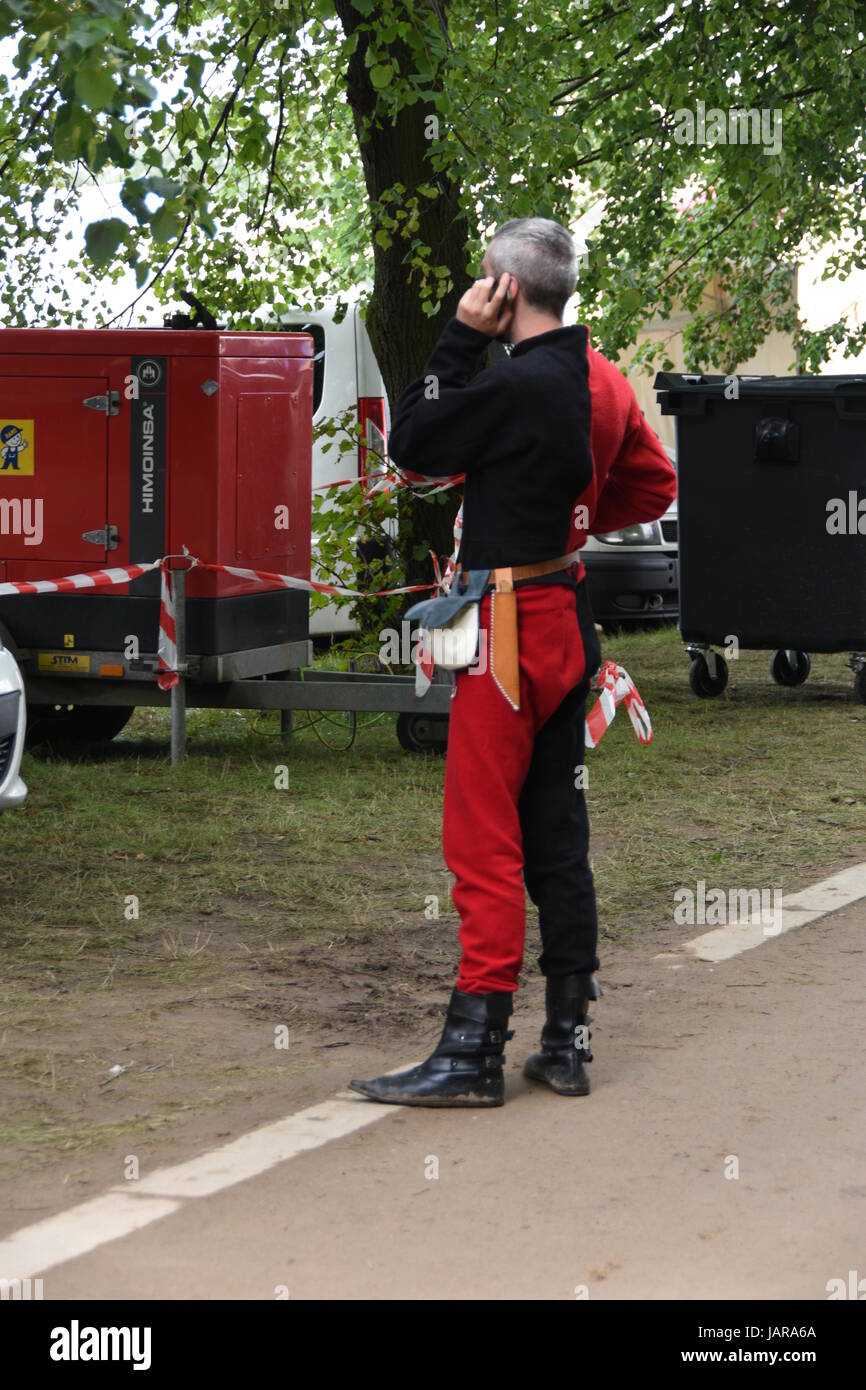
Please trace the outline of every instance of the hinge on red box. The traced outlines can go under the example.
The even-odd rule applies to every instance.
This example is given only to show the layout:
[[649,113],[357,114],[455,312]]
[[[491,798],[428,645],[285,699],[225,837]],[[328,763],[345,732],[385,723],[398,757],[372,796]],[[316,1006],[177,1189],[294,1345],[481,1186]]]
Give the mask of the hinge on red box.
[[82,540],[89,543],[102,546],[109,551],[118,548],[119,540],[118,527],[109,524],[103,529],[89,531],[82,534]]
[[106,394],[84,398],[82,403],[86,408],[101,412],[109,416],[119,415],[119,391],[110,391]]

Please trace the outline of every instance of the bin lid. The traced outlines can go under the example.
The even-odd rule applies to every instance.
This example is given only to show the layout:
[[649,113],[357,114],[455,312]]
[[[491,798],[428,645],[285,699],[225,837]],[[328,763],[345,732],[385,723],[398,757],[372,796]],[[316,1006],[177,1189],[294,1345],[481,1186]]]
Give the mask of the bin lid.
[[[665,372],[659,372],[653,383],[662,414],[702,414],[707,402],[713,398],[765,400],[769,403],[794,400],[803,403],[818,401],[835,402],[840,414],[860,414],[866,407],[866,375],[844,374],[775,376],[733,373],[728,376]],[[736,382],[736,397],[731,393],[732,382]]]

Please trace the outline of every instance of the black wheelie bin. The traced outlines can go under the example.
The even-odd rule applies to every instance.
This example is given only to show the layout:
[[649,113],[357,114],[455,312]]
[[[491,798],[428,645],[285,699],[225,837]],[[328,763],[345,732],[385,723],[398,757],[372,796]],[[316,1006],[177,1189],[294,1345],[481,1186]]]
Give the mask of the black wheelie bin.
[[718,696],[728,683],[725,657],[711,648],[772,650],[771,675],[780,686],[800,686],[810,673],[810,652],[848,652],[857,697],[866,703],[866,376],[719,376],[662,372],[653,382],[663,414],[675,416],[677,441],[680,598],[680,628],[691,662],[690,683],[697,696]]

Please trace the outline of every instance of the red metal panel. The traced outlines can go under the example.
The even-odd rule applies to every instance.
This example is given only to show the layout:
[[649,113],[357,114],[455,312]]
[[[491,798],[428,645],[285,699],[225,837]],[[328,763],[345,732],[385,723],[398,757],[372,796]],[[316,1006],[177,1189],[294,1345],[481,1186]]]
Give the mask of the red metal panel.
[[238,400],[237,435],[237,469],[235,563],[293,574],[298,563],[299,527],[299,510],[303,503],[293,445],[292,397],[287,393],[242,393]]
[[106,378],[94,376],[69,378],[0,375],[0,555],[10,561],[10,577],[17,577],[15,561],[45,559],[71,564],[80,569],[101,567],[106,561],[106,548],[83,540],[83,532],[104,529],[107,523],[107,434],[109,419],[104,411],[89,409],[83,403],[85,398],[105,395],[109,387]]
[[[310,578],[313,362],[310,358],[260,357],[243,356],[219,361],[219,388],[211,400],[218,405],[217,448],[219,463],[212,477],[212,498],[204,504],[199,487],[194,505],[200,512],[204,505],[215,528],[208,549],[195,551],[204,559]],[[253,581],[193,573],[187,585],[191,597],[264,593],[267,587]],[[281,397],[284,404],[274,405],[270,423],[253,424],[249,442],[239,421],[241,397]],[[180,538],[193,530],[190,507],[173,491],[171,548],[191,542]],[[274,527],[274,507],[281,504],[289,506],[289,530]],[[175,468],[172,487],[189,488],[189,470]],[[248,404],[249,421],[257,411]],[[188,402],[191,393],[185,390],[182,397]],[[175,363],[178,373],[186,364]],[[238,471],[245,475],[239,482]]]
[[[0,501],[14,488],[18,497],[42,495],[44,534],[40,546],[23,546],[24,536],[0,537],[0,564],[9,555],[8,578],[45,578],[153,557],[131,553],[130,534],[144,482],[135,419],[133,361],[149,358],[164,362],[166,434],[165,550],[178,551],[184,545],[203,559],[279,571],[309,578],[313,346],[310,335],[126,329],[108,330],[0,329],[0,424],[32,419],[37,430],[35,475],[24,474],[8,484],[0,471]],[[192,598],[262,592],[263,585],[198,573],[191,575],[188,590]],[[110,522],[119,528],[118,548],[109,552],[80,540],[83,531],[101,529]],[[83,398],[116,391],[119,414],[108,417],[82,407]],[[274,507],[289,508],[289,529],[274,527]],[[144,581],[111,590],[117,595],[141,593]],[[154,526],[146,545],[164,548]],[[252,402],[270,396],[272,405],[262,413]],[[248,397],[240,430],[238,401]],[[138,383],[146,397],[154,384]],[[41,493],[33,492],[33,478],[39,478]],[[19,446],[19,462],[29,451]]]
[[277,531],[278,508],[288,508],[291,500],[291,514],[296,510],[296,497],[288,498],[284,479],[289,470],[291,441],[289,398],[282,393],[241,393],[238,399],[236,452],[236,518],[235,551],[236,563],[275,569],[289,546],[286,530]]

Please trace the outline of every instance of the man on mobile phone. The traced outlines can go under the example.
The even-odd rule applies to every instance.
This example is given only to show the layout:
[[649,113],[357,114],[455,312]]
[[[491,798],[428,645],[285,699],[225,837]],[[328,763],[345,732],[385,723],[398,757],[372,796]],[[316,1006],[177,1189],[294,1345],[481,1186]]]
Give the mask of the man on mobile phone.
[[[408,1071],[349,1084],[374,1101],[423,1106],[495,1106],[504,1101],[503,1054],[524,948],[526,891],[538,908],[548,1011],[539,1051],[526,1062],[525,1074],[567,1096],[589,1093],[589,1002],[598,996],[597,920],[583,785],[585,702],[601,655],[578,553],[587,536],[662,516],[676,492],[675,472],[621,372],[589,346],[586,327],[563,327],[562,316],[577,279],[578,252],[569,230],[549,219],[525,217],[498,227],[482,261],[483,278],[467,289],[421,376],[404,391],[391,424],[390,451],[394,464],[430,476],[466,475],[460,568],[481,574],[487,588],[479,609],[489,660],[482,668],[458,670],[450,717],[443,820],[443,847],[460,919],[461,962],[440,1042],[429,1059]],[[478,357],[495,338],[514,344],[509,356],[473,376]]]

